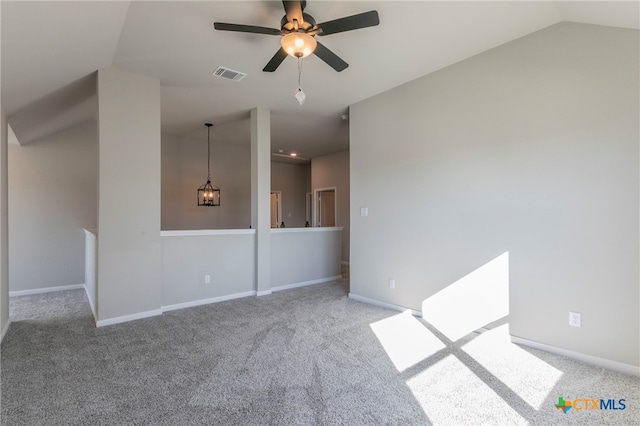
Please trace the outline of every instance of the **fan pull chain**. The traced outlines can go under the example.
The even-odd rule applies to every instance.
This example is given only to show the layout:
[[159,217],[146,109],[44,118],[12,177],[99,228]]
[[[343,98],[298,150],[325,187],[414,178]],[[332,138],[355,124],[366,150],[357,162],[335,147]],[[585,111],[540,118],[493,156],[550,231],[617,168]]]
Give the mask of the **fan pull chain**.
[[301,81],[302,63],[302,58],[300,57],[298,57],[298,89],[301,90],[302,90],[301,85]]
[[301,87],[301,82],[302,62],[302,58],[298,56],[298,86],[295,92],[294,97],[295,97],[301,106],[305,102],[306,96],[304,92]]

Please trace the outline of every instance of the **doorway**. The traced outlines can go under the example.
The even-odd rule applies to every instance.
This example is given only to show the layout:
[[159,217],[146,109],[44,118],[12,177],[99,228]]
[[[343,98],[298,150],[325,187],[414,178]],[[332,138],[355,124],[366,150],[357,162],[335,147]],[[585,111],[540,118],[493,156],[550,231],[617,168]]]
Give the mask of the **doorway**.
[[314,214],[314,226],[321,227],[332,227],[336,226],[337,207],[336,198],[336,187],[331,188],[323,188],[314,190],[315,195],[314,199],[315,205]]
[[271,191],[270,200],[271,215],[270,224],[271,228],[278,228],[282,220],[282,195],[281,191]]

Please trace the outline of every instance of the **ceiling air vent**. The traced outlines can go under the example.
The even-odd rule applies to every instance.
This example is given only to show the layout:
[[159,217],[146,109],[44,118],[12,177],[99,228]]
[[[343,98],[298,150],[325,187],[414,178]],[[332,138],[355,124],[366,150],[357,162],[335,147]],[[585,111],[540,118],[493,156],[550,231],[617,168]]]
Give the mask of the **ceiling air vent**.
[[220,66],[213,72],[213,76],[214,75],[221,78],[228,79],[234,81],[239,81],[243,79],[247,74],[227,68]]

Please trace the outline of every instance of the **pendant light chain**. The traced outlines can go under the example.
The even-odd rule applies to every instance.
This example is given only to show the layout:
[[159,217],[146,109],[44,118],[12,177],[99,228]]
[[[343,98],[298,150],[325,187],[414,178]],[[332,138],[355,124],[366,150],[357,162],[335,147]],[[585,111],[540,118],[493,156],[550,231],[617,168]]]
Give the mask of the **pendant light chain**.
[[210,132],[211,126],[207,126],[208,128],[208,175],[207,180],[210,181]]

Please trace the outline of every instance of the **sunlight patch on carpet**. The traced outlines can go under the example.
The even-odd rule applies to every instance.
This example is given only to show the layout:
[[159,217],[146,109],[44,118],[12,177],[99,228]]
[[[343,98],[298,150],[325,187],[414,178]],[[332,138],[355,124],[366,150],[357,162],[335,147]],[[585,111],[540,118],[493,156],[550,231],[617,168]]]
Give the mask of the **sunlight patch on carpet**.
[[417,319],[411,315],[410,310],[371,324],[371,328],[397,370],[401,372],[441,350],[445,348],[445,344],[441,341],[422,324]]
[[455,425],[470,424],[469,419],[473,419],[473,424],[513,425],[528,424],[526,420],[509,406],[510,405],[454,355],[450,355],[410,379],[406,383],[432,423],[438,425]]
[[493,374],[531,406],[536,409],[540,409],[551,391],[561,378],[563,373],[542,360],[512,343],[510,339],[508,323],[492,330],[483,333],[470,342],[464,345],[462,349]]

